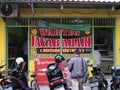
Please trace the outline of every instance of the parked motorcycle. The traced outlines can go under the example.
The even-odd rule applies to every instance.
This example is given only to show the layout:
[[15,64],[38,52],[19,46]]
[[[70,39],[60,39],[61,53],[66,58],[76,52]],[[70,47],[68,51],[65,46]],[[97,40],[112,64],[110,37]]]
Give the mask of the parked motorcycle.
[[[12,83],[10,79],[6,76],[6,72],[4,71],[0,71],[0,78],[1,82],[0,80],[1,89],[0,90],[13,90],[12,85]],[[6,64],[1,66],[0,67],[1,70],[5,65],[6,67]]]
[[25,74],[21,68],[24,61],[23,58],[19,57],[16,59],[16,63],[17,65],[10,71],[9,76],[10,74],[10,79],[12,83],[13,90],[19,89],[20,90],[31,90],[33,89],[29,88],[27,79],[25,75]]
[[116,66],[116,67],[113,66],[111,70],[112,78],[111,82],[110,80],[111,84],[110,87],[111,85],[111,90],[114,90],[119,89],[120,90],[120,66]]
[[108,83],[104,76],[103,72],[99,66],[100,65],[98,65],[92,64],[88,66],[91,66],[93,69],[91,72],[93,75],[94,76],[89,79],[91,87],[92,90],[107,90],[108,86]]
[[52,63],[47,66],[47,69],[46,74],[49,82],[49,86],[50,90],[55,90],[59,89],[62,90],[60,89],[64,90],[62,89],[67,90],[71,90],[71,88],[69,88],[64,78],[63,79],[63,75],[61,69],[59,68],[59,64],[64,60],[65,60],[63,56],[59,55],[56,55],[55,58],[55,62],[57,63]]

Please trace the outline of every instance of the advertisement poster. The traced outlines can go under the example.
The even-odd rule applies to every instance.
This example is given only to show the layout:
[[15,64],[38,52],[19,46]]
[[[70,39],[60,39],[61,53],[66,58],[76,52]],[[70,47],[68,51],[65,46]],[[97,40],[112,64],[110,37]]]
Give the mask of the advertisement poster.
[[[45,69],[47,68],[47,64],[48,65],[55,62],[54,60],[54,56],[57,54],[63,53],[61,54],[66,58],[71,58],[74,51],[77,47],[79,49],[82,54],[83,52],[83,56],[88,57],[92,50],[92,39],[90,27],[86,28],[87,27],[86,25],[84,29],[84,26],[72,26],[56,25],[52,24],[43,25],[43,22],[41,26],[46,26],[48,25],[48,27],[31,28],[30,43],[30,57],[34,62],[34,68],[41,68],[41,70],[37,71],[36,70],[37,78],[39,85],[48,85],[48,82]],[[64,28],[65,29],[61,29],[60,27]],[[78,30],[72,30],[72,29],[76,29],[75,28]],[[79,30],[77,29],[81,28],[81,30]],[[66,28],[63,27],[68,27]],[[40,22],[39,24],[41,24]],[[54,27],[55,26],[57,27]],[[70,29],[71,27],[71,30]]]
[[56,62],[54,60],[54,58],[40,58],[34,61],[36,62],[34,63],[35,65],[36,70],[38,67],[38,70],[36,71],[38,83],[40,85],[48,85],[49,84],[47,79],[46,72],[46,68],[48,64]]

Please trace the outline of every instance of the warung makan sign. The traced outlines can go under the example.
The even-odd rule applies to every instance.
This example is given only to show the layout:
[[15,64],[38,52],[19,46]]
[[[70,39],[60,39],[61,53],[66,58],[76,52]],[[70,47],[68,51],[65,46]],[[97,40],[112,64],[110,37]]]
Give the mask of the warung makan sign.
[[44,28],[40,28],[36,31],[37,33],[38,34],[34,35],[35,34],[31,35],[31,48],[35,48],[39,49],[36,51],[39,53],[56,52],[60,52],[60,49],[59,49],[62,44],[62,52],[73,52],[75,48],[80,48],[81,52],[85,52],[87,49],[91,49],[92,45],[92,43],[91,45],[92,41],[91,33],[90,31],[86,31],[70,30],[62,30],[62,40],[60,40],[60,29],[52,29],[46,28],[48,29]]

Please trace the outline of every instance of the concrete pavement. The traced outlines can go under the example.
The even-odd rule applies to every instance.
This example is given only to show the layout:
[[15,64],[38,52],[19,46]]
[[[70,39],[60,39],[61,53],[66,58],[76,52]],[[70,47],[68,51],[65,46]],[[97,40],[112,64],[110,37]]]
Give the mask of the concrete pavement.
[[[111,76],[109,75],[108,77],[108,75],[104,77],[107,79],[108,83],[108,90],[112,90],[110,88],[110,84]],[[84,84],[84,90],[91,90],[89,83],[85,83],[87,84]],[[48,86],[40,86],[40,90],[50,90]],[[57,89],[60,90],[64,90],[62,89]]]
[[[40,86],[40,90],[50,90],[48,86]],[[91,90],[90,85],[84,85],[84,90]],[[109,90],[111,90],[109,86],[108,89]],[[65,90],[63,89],[57,89],[60,90]]]

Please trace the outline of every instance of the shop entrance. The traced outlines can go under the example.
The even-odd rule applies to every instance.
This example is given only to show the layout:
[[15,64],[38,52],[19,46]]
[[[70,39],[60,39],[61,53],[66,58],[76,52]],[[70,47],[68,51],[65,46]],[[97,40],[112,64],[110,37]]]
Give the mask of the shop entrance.
[[[27,52],[28,48],[27,45],[28,45],[27,41],[28,43],[28,28],[26,27],[9,27],[8,29],[7,27],[8,33],[8,68],[13,68],[15,64],[15,59],[18,57],[23,57],[26,62],[28,61],[28,50]],[[26,67],[22,67],[26,70],[27,69],[27,65],[24,66]]]
[[[111,65],[112,66],[114,62],[113,55],[113,42],[114,38],[113,35],[115,30],[113,29],[115,28],[107,28],[103,27],[105,28],[101,27],[103,28],[97,27],[99,28],[95,28],[94,31],[94,50],[96,53],[94,53],[95,57],[94,55],[94,60],[96,60],[100,59],[100,62],[98,60],[98,64],[99,62],[101,66],[101,67],[104,71],[104,73],[108,73],[109,74],[111,69]],[[97,55],[97,53],[100,54],[101,55]]]

